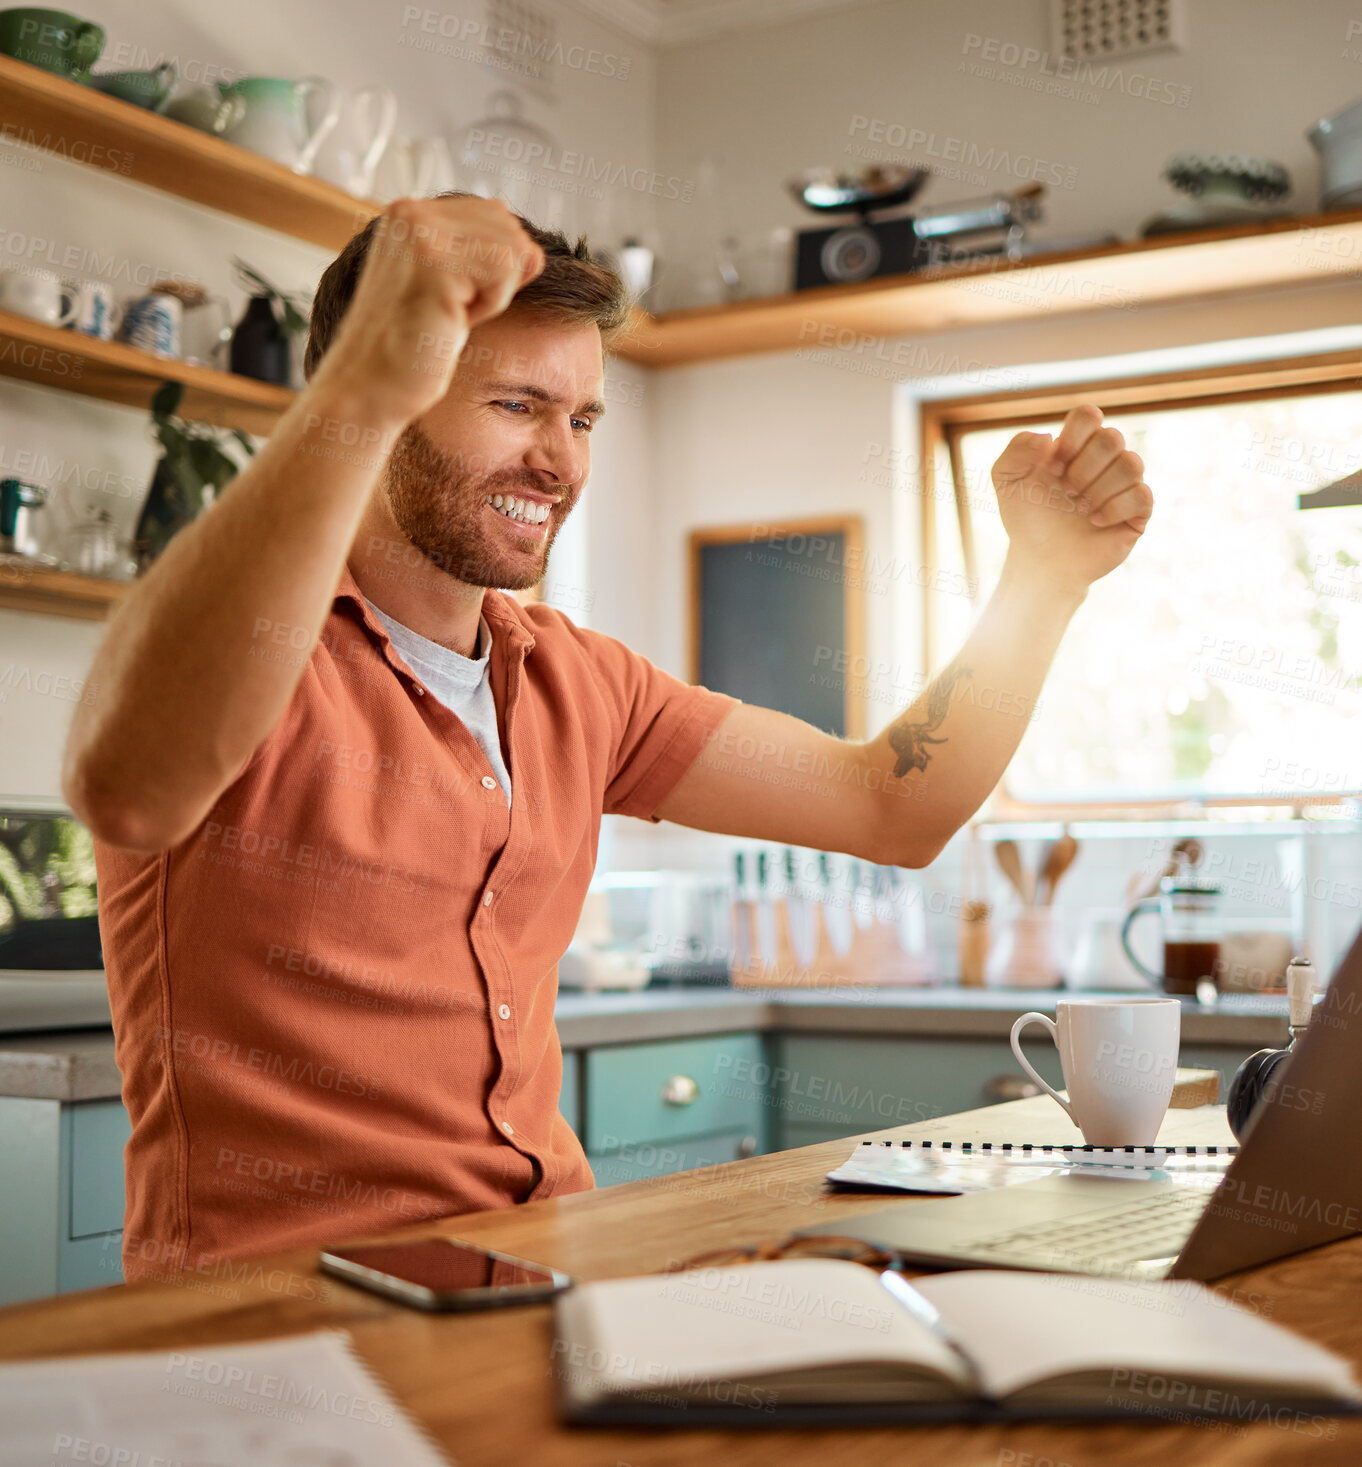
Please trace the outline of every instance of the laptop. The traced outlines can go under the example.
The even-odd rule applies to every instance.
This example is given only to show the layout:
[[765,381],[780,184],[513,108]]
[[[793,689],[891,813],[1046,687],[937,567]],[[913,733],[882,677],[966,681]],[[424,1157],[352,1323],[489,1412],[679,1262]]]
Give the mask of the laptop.
[[925,1265],[1012,1268],[1129,1278],[1210,1280],[1362,1232],[1362,936],[1359,932],[1286,1065],[1278,1068],[1275,1089],[1259,1107],[1237,1154],[1213,1190],[1172,1182],[1066,1172],[1031,1182],[930,1201],[909,1202],[800,1232],[858,1237]]

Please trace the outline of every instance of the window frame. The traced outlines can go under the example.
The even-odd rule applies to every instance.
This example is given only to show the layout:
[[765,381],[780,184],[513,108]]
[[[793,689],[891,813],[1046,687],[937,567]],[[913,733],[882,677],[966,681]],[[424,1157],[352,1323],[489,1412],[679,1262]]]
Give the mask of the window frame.
[[[1135,408],[1150,413],[1291,397],[1362,391],[1362,362],[1356,349],[1130,377],[1099,379],[1036,388],[922,401],[919,411],[921,538],[925,568],[921,609],[921,661],[928,678],[936,675],[933,585],[937,565],[937,465],[940,455],[946,457],[964,570],[975,611],[981,602],[968,493],[960,444],[965,433],[992,428],[1022,428],[1061,418],[1077,403],[1095,402],[1105,411]],[[1203,795],[1173,801],[1160,797],[1064,802],[1021,800],[1009,792],[1006,772],[990,799],[987,819],[1002,821],[1044,821],[1111,818],[1178,819],[1212,808],[1290,808],[1298,817],[1308,808],[1337,805],[1357,799],[1356,791],[1288,796]]]

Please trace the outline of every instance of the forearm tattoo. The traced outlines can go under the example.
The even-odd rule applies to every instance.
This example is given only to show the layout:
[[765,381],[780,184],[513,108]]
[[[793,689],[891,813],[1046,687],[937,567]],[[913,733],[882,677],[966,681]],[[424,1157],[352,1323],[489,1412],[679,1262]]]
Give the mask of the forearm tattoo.
[[889,741],[898,758],[892,773],[894,777],[902,777],[913,770],[924,770],[932,757],[928,746],[942,744],[948,740],[929,736],[943,723],[950,708],[953,691],[958,680],[973,676],[970,668],[951,663],[933,684],[929,694],[925,719],[913,719],[911,710],[900,717],[888,730]]

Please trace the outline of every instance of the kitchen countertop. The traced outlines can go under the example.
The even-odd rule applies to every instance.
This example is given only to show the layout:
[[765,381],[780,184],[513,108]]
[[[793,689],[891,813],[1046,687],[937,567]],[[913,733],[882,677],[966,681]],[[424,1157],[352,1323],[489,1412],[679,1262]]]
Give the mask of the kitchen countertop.
[[[1056,999],[1078,995],[1059,990],[1011,990],[942,988],[900,989],[865,986],[811,991],[714,988],[658,989],[627,993],[562,993],[555,1010],[562,1045],[568,1049],[752,1030],[884,1036],[1006,1039],[1014,1018],[1029,1008],[1053,1014]],[[78,1101],[117,1097],[122,1091],[110,1028],[0,1035],[0,1096],[47,1100]],[[1286,996],[1226,995],[1214,1007],[1186,1004],[1181,1021],[1183,1042],[1249,1049],[1282,1045],[1286,1038]]]

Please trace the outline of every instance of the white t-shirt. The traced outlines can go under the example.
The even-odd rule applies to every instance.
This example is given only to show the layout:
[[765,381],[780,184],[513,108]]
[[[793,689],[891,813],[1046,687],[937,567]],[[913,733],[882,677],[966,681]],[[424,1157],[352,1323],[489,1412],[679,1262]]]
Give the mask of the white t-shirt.
[[369,607],[386,630],[397,653],[436,698],[462,721],[478,744],[505,793],[509,807],[511,799],[510,777],[502,756],[495,705],[488,676],[491,633],[484,616],[479,619],[477,657],[469,659],[399,623],[371,603]]

